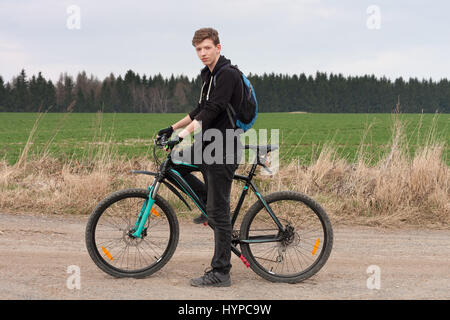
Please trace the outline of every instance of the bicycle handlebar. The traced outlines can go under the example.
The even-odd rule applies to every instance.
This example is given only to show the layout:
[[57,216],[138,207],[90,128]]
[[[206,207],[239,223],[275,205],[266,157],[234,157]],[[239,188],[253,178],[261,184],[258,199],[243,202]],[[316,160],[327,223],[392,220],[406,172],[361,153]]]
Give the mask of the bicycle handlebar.
[[161,135],[163,136],[157,136],[155,140],[154,138],[154,144],[159,147],[162,148],[164,148],[169,140],[165,135]]
[[[154,138],[154,144],[155,146],[166,150],[167,151],[166,147],[169,140],[166,135],[161,135],[163,136],[157,136],[155,140]],[[271,170],[266,166],[259,154],[257,154],[257,158],[256,163],[258,165],[260,165],[271,174],[273,174]],[[154,153],[155,159],[156,161],[156,154],[154,149]]]

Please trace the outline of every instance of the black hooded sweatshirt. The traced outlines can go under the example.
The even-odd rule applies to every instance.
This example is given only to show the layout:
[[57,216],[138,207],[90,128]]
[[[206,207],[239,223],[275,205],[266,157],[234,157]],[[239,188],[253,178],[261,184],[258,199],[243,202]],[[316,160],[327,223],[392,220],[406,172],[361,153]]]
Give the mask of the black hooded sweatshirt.
[[[200,99],[197,107],[188,114],[192,120],[202,121],[202,131],[212,128],[219,129],[224,135],[227,129],[233,129],[233,127],[226,109],[229,102],[236,109],[241,102],[242,94],[242,83],[239,72],[232,68],[225,66],[232,62],[221,55],[212,72],[205,66],[201,71],[201,77],[203,82]],[[213,77],[220,70],[214,82],[212,81]]]

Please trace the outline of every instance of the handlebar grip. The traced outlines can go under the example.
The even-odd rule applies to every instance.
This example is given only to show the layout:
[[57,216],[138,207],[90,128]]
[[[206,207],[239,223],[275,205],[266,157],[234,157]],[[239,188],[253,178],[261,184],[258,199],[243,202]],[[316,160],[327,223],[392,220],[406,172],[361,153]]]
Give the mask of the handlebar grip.
[[160,147],[165,147],[168,141],[168,139],[164,135],[162,136],[157,136],[157,137],[154,142],[155,144],[156,145]]

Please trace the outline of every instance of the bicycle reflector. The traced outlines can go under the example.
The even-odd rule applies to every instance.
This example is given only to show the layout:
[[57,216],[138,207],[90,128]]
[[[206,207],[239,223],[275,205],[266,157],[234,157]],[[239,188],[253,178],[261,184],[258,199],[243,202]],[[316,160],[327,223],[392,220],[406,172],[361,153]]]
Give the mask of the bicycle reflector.
[[312,255],[315,255],[316,252],[319,247],[320,242],[320,238],[319,237],[316,241],[312,251]]
[[111,260],[115,260],[114,259],[106,248],[102,246],[102,248],[101,246],[102,250],[107,257]]
[[152,212],[155,216],[160,217],[160,214],[156,211],[157,210],[152,207],[150,211],[151,211],[151,214]]

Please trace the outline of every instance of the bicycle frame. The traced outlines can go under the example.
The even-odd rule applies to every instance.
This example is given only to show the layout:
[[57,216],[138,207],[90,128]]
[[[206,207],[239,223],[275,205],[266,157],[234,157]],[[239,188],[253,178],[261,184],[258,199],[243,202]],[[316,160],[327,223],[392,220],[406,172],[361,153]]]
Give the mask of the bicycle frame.
[[[132,171],[132,172],[156,176],[153,182],[149,188],[149,198],[144,203],[139,213],[135,228],[136,231],[132,234],[135,237],[140,238],[152,207],[155,201],[157,193],[161,184],[164,184],[181,199],[189,209],[191,209],[185,200],[167,179],[168,178],[175,182],[175,187],[189,196],[204,215],[207,217],[206,209],[206,205],[192,189],[186,181],[174,167],[174,164],[179,165],[193,167],[194,165],[177,162],[172,162],[170,152],[165,161],[161,164],[159,173],[144,171]],[[258,164],[254,162],[248,176],[234,174],[233,180],[237,180],[245,182],[244,186],[235,209],[231,218],[231,223],[233,228],[236,221],[243,203],[248,193],[249,188],[251,188],[259,200],[272,218],[279,229],[279,234],[285,231],[285,229],[264,199],[256,186],[252,180],[255,174],[256,168]],[[246,240],[232,239],[231,249],[248,267],[248,263],[236,245],[242,243],[251,243],[276,242],[281,240],[279,236],[268,236],[264,237],[254,237]]]

